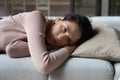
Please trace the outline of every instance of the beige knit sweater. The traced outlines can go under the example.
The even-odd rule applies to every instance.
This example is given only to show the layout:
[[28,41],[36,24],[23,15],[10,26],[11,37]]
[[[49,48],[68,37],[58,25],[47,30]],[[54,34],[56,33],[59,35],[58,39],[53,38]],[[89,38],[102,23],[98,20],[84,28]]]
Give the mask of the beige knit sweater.
[[20,13],[16,15],[8,17],[9,18],[5,18],[1,20],[0,21],[0,51],[6,51],[7,54],[12,55],[16,57],[21,57],[26,56],[30,54],[30,55],[32,59],[34,64],[38,71],[44,74],[47,74],[52,71],[58,67],[68,58],[70,54],[67,49],[63,48],[56,50],[52,51],[48,51],[46,48],[45,41],[46,21],[45,17],[43,15],[40,11],[31,11],[33,12],[28,12]]

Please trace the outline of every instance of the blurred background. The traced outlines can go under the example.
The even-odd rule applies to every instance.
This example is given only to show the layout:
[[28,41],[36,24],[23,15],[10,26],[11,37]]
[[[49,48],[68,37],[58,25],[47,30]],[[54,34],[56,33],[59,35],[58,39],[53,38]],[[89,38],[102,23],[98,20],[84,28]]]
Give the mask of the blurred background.
[[0,16],[5,16],[12,15],[22,12],[37,10],[39,10],[43,11],[43,13],[47,16],[62,16],[67,13],[76,13],[81,14],[81,13],[86,15],[89,16],[120,16],[120,0],[0,0]]

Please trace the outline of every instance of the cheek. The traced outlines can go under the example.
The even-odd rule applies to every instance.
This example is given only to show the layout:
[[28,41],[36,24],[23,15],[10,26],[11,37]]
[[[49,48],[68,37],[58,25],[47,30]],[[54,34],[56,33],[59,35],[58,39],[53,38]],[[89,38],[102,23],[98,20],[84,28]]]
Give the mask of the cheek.
[[56,25],[54,27],[53,25],[52,31],[51,31],[54,36],[57,37],[61,32],[61,27]]
[[76,34],[75,32],[73,36],[74,36],[75,43],[78,42],[81,37],[81,33],[76,31]]

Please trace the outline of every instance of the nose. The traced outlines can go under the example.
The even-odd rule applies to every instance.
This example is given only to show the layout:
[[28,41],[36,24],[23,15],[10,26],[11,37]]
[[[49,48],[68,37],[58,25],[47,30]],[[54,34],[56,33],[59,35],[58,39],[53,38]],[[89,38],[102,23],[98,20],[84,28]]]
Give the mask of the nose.
[[67,33],[63,35],[64,40],[65,39],[69,38],[69,34]]
[[68,43],[68,39],[70,35],[67,33],[65,34],[61,34],[61,36],[59,36],[59,40],[60,40],[62,44],[67,44]]

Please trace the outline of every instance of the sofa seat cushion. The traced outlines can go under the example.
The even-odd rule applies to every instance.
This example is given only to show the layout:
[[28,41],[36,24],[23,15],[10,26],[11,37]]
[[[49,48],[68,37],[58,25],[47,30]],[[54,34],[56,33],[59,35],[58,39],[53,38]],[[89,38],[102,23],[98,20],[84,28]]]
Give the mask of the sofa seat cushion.
[[114,65],[115,71],[114,80],[120,80],[120,63],[115,63]]
[[60,67],[56,70],[50,73],[49,78],[49,80],[113,80],[113,77],[114,71],[113,67],[110,62],[103,60],[96,59],[82,58],[72,57],[74,58],[71,58]]
[[48,76],[42,75],[37,71],[33,65],[30,57],[22,58],[10,58],[6,55],[4,54],[0,54],[0,80],[48,80],[47,77]]

